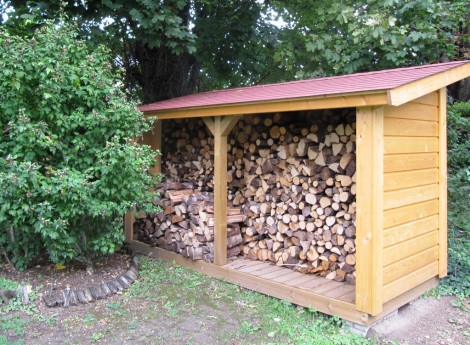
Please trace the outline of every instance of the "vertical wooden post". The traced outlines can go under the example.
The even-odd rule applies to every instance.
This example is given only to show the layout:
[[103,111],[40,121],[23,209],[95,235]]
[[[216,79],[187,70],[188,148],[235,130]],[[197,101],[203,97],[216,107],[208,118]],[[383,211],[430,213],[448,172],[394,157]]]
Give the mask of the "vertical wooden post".
[[[149,145],[153,151],[160,151],[161,147],[162,120],[156,120],[155,126],[153,130],[142,134],[142,139],[140,140],[137,139],[136,141],[142,144]],[[135,219],[133,212],[128,212],[124,218],[124,222],[125,242],[130,243],[133,239],[133,226]],[[160,155],[157,155],[157,161],[155,166],[150,169],[153,173],[161,173],[161,159]]]
[[212,118],[202,118],[214,136],[214,263],[217,265],[225,265],[227,261],[227,136],[241,117],[242,116],[230,116],[224,117],[221,116]]
[[439,109],[439,255],[438,253],[439,264],[438,269],[440,278],[447,276],[447,242],[448,238],[447,231],[447,120],[447,99],[446,88],[441,88],[439,91],[439,101],[438,105]]
[[383,304],[383,189],[384,161],[383,108],[368,108],[357,108],[356,119],[356,181],[357,185],[356,202],[357,206],[356,211],[356,305],[357,310],[377,316],[382,310]]
[[132,212],[127,212],[124,218],[124,224],[125,238],[125,242],[130,244],[133,239],[133,225],[135,221],[134,213]]

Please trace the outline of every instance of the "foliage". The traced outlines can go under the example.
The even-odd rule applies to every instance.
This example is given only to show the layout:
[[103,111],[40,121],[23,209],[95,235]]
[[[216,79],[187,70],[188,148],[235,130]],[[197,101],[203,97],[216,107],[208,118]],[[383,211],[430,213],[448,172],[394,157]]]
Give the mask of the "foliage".
[[81,37],[96,45],[104,44],[111,50],[114,57],[113,63],[117,69],[123,69],[125,73],[124,84],[134,95],[139,93],[146,102],[178,96],[192,92],[196,86],[195,74],[197,70],[194,58],[190,55],[194,50],[194,41],[195,37],[189,28],[189,8],[187,1],[177,0],[160,1],[146,0],[129,1],[123,0],[100,0],[82,1],[64,0],[32,2],[25,2],[21,0],[10,0],[6,1],[14,11],[8,13],[8,19],[3,25],[9,30],[17,31],[22,27],[24,35],[28,35],[32,29],[40,25],[46,19],[58,19],[63,11],[77,23]]
[[0,30],[0,123],[2,130],[0,145],[0,246],[3,250],[3,255],[19,268],[25,268],[44,247],[53,262],[61,263],[75,258],[90,263],[93,254],[111,254],[122,241],[122,215],[135,204],[152,198],[148,186],[154,186],[156,180],[147,169],[156,163],[149,147],[136,144],[131,140],[150,128],[134,104],[127,102],[118,80],[109,63],[110,57],[104,47],[90,49],[85,42],[78,40],[75,30],[66,24],[49,22],[29,39],[11,35]]
[[281,48],[278,52],[280,63],[300,77],[308,77],[320,75],[334,75],[435,62],[444,59],[465,58],[459,46],[463,41],[468,40],[468,34],[461,32],[461,24],[468,22],[468,0],[455,1],[437,0],[412,0],[408,1],[394,0],[373,0],[330,2],[315,0],[300,1],[274,1],[275,7],[290,26],[283,33]]
[[141,90],[144,103],[183,95],[200,90],[274,82],[325,75],[331,75],[457,59],[468,59],[470,55],[468,0],[373,0],[330,2],[315,0],[288,0],[238,1],[203,0],[199,1],[171,0],[163,1],[141,0],[134,1],[118,0],[62,1],[42,1],[0,0],[12,7],[3,26],[15,32],[22,32],[27,35],[46,18],[58,18],[61,3],[65,4],[64,11],[79,24],[82,37],[92,42],[106,44],[116,57],[114,64],[126,71],[125,86],[135,94]]
[[470,296],[470,215],[468,211],[470,206],[470,102],[466,103],[456,103],[450,106],[448,112],[448,195],[449,261],[448,271],[449,275],[442,283],[440,287],[440,292],[454,294],[461,297]]

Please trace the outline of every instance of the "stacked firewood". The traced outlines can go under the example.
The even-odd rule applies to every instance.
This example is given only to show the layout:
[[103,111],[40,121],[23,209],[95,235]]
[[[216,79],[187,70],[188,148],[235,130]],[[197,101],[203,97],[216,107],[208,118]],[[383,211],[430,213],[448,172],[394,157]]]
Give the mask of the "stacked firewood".
[[[160,212],[148,214],[144,212],[139,213],[134,224],[134,237],[140,241],[178,253],[193,260],[203,260],[212,263],[214,256],[214,209],[212,192],[196,192],[186,184],[172,183],[163,185],[172,189],[165,188],[164,197],[154,202],[161,208]],[[241,250],[242,237],[240,223],[244,222],[246,218],[242,213],[240,208],[229,207],[227,218],[227,257],[233,257],[239,255]]]
[[[287,265],[306,272],[314,272],[330,279],[355,283],[355,196],[356,192],[355,175],[355,110],[340,110],[335,111],[245,116],[239,121],[229,136],[228,155],[228,197],[233,206],[241,206],[247,218],[241,229],[243,240],[242,251],[244,256],[254,260],[268,260],[280,265]],[[181,182],[191,182],[199,191],[213,191],[213,139],[200,118],[164,123],[163,171],[168,179]]]

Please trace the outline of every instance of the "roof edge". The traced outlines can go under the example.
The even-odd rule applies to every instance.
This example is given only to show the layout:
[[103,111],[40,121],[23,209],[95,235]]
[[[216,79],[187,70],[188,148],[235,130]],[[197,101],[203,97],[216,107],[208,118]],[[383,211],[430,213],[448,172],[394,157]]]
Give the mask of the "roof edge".
[[399,106],[413,100],[440,89],[470,76],[470,62],[467,62],[446,71],[440,72],[424,78],[394,88],[387,91],[387,104],[394,106]]
[[154,116],[162,120],[171,119],[201,117],[216,116],[228,116],[277,112],[283,112],[322,109],[376,106],[380,106],[387,105],[387,95],[386,90],[378,90],[376,91],[332,95],[298,98],[291,98],[267,101],[259,101],[247,103],[234,103],[221,105],[181,108],[169,110],[156,110],[144,111],[144,116]]

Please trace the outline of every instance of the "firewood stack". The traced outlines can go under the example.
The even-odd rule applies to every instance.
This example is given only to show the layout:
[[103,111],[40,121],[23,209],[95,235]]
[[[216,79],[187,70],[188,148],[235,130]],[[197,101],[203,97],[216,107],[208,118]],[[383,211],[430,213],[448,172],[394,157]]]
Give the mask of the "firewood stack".
[[[139,213],[134,224],[134,234],[138,240],[156,246],[178,253],[193,260],[201,259],[207,262],[212,262],[214,257],[213,243],[214,239],[214,210],[212,193],[206,192],[196,192],[187,184],[171,183],[165,185],[164,197],[154,202],[162,208],[160,212],[147,214],[143,212]],[[246,216],[241,213],[240,207],[236,208],[230,207],[228,211],[227,220],[228,227],[227,232],[227,257],[233,257],[239,255],[242,249],[240,245],[243,241],[240,224],[246,220]],[[170,186],[174,189],[166,189]]]
[[[264,115],[249,115],[239,121],[229,136],[228,155],[228,198],[232,205],[242,207],[243,213],[247,218],[240,230],[243,238],[242,252],[245,257],[255,260],[268,260],[280,265],[291,266],[301,271],[313,273],[339,281],[355,282],[355,196],[356,192],[355,175],[355,110],[343,110],[317,111]],[[192,183],[197,191],[210,192],[213,188],[213,138],[200,118],[174,121],[163,121],[163,147],[162,168],[167,180]]]

